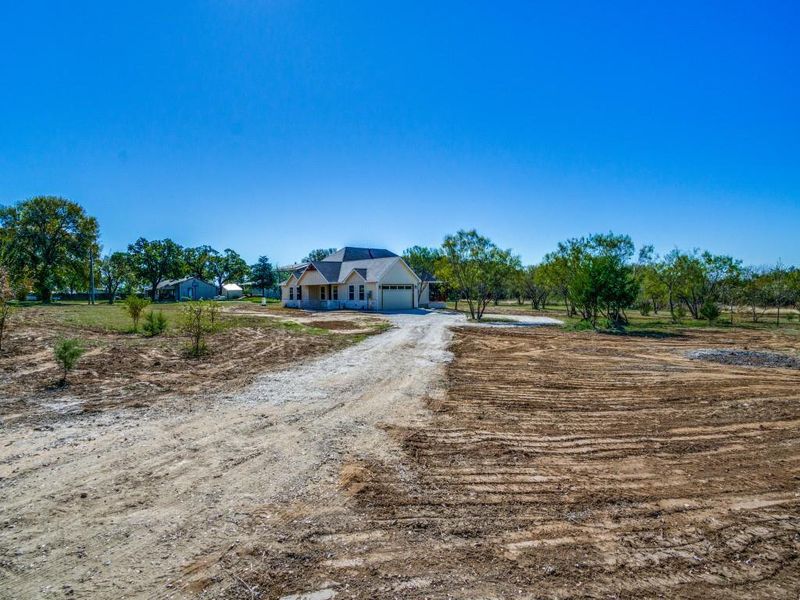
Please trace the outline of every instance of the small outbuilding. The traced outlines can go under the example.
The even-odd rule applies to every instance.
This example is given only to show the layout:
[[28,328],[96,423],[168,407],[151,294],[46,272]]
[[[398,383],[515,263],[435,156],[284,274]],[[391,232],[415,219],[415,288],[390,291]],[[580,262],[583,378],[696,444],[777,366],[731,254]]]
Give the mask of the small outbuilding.
[[238,285],[234,283],[227,283],[222,285],[222,295],[227,299],[232,299],[241,298],[243,295],[243,288]]
[[215,298],[217,290],[216,286],[198,278],[194,277],[186,277],[181,279],[163,281],[157,286],[156,293],[157,291],[156,299],[160,301],[183,301],[190,300],[211,299]]

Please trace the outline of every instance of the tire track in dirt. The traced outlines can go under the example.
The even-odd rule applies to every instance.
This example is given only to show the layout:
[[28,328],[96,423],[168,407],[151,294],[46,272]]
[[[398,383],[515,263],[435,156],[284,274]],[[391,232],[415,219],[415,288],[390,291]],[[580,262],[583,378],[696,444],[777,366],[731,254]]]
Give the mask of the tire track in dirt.
[[538,330],[461,328],[457,330],[446,398],[429,403],[434,415],[429,422],[389,430],[404,452],[394,463],[354,461],[341,474],[341,488],[350,499],[328,513],[307,507],[302,517],[288,521],[292,530],[277,543],[259,545],[231,560],[266,597],[332,585],[348,598],[507,598],[642,597],[797,598],[800,587],[800,380],[792,370],[744,368],[691,361],[682,354],[693,347],[743,346],[785,350],[786,339],[771,333],[740,331],[694,332],[658,339]]

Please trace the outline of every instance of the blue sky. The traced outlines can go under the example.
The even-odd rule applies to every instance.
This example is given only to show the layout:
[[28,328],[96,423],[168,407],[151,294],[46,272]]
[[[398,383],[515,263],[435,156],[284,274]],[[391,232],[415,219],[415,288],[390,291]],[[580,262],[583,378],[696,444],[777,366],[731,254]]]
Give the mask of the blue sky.
[[4,2],[0,30],[0,204],[42,194],[62,195],[79,202],[99,219],[106,250],[122,249],[138,236],[233,248],[251,260],[264,253],[282,263],[298,259],[312,247],[371,244],[399,251],[412,244],[438,245],[445,233],[471,226],[535,263],[561,239],[606,230],[629,233],[637,243],[654,243],[658,250],[700,247],[741,257],[750,263],[800,262],[800,7],[796,2],[555,2],[543,3],[219,1],[164,2]]

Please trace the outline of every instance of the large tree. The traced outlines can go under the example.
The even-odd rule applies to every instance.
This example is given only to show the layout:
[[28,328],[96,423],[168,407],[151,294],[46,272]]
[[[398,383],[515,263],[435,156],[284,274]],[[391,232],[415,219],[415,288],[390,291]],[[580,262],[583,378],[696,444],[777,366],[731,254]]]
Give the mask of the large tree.
[[250,275],[250,269],[245,260],[236,252],[228,248],[221,254],[211,257],[210,262],[210,268],[217,285],[218,293],[222,294],[222,285],[227,282],[243,281]]
[[162,281],[183,276],[185,267],[183,248],[171,239],[149,241],[144,238],[140,238],[135,242],[127,247],[133,272],[140,280],[150,285],[150,297],[155,300],[157,288]]
[[87,215],[80,205],[60,197],[50,196],[40,196],[21,202],[14,206],[0,208],[0,242],[2,246],[2,255],[10,270],[12,279],[30,278],[42,301],[50,302],[53,290],[64,284],[70,274],[84,270],[91,250],[97,247],[98,227],[96,219]]
[[418,290],[417,304],[418,304],[425,290],[429,288],[431,282],[435,281],[435,273],[437,261],[441,260],[442,254],[441,249],[418,246],[414,246],[407,249],[403,254],[403,259],[421,280]]
[[205,281],[210,281],[214,276],[213,262],[219,255],[218,251],[207,245],[203,245],[196,247],[184,248],[184,260],[186,264],[187,274]]
[[436,277],[459,291],[459,295],[467,301],[471,318],[480,320],[489,302],[501,287],[519,265],[519,259],[512,255],[510,251],[500,249],[486,237],[480,235],[474,230],[460,230],[456,234],[446,236],[442,249],[442,257],[437,264]]

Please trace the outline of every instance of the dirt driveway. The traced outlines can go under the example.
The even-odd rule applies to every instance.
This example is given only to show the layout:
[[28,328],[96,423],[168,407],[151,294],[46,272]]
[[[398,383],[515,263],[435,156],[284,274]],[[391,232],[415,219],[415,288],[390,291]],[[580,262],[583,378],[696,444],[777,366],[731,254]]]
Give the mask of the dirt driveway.
[[329,356],[260,378],[243,393],[213,399],[183,400],[173,406],[108,412],[65,419],[36,430],[22,425],[1,431],[0,446],[0,598],[147,598],[176,597],[237,583],[238,574],[224,570],[226,551],[241,547],[259,533],[258,522],[283,518],[286,506],[303,498],[335,502],[342,460],[393,460],[395,444],[379,425],[427,419],[422,399],[440,392],[451,333],[448,327],[463,316],[435,313],[422,315],[400,314],[388,316],[396,328]]

